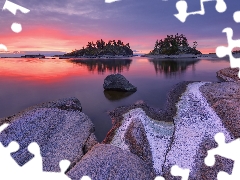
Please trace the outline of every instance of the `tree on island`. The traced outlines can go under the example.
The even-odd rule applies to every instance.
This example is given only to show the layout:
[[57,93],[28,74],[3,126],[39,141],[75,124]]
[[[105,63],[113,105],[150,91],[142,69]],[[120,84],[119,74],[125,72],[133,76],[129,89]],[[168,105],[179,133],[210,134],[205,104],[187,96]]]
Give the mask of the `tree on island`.
[[154,55],[170,55],[189,54],[202,54],[201,52],[196,49],[197,45],[198,45],[196,41],[193,42],[193,47],[191,47],[189,46],[187,38],[183,34],[179,35],[178,32],[175,36],[173,35],[167,35],[167,37],[163,40],[161,39],[156,41],[154,48],[149,54]]
[[96,43],[90,42],[85,46],[87,47],[82,47],[82,49],[78,50],[76,50],[76,49],[69,53],[65,54],[65,56],[99,56],[108,55],[112,56],[119,55],[127,56],[129,55],[133,55],[133,51],[130,48],[130,47],[129,43],[125,44],[120,40],[117,41],[113,40],[109,40],[108,43],[104,42],[101,38],[101,40],[97,40]]

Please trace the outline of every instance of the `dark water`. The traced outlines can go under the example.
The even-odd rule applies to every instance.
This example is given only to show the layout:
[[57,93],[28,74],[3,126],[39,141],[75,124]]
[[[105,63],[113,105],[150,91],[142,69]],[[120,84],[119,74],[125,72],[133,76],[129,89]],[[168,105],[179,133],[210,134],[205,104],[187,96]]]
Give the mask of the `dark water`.
[[[174,84],[183,81],[220,81],[216,76],[216,71],[230,66],[229,61],[225,60],[201,60],[197,61],[185,60],[151,60],[147,58],[139,57],[135,57],[128,60],[118,59],[120,60],[89,60],[71,61],[67,60],[49,59],[0,59],[0,117],[5,117],[18,112],[30,106],[45,102],[68,97],[77,97],[80,101],[83,107],[83,112],[88,115],[95,125],[96,129],[96,135],[99,141],[102,141],[111,127],[111,121],[106,112],[120,106],[132,104],[139,100],[143,100],[150,105],[157,108],[162,108],[165,103],[167,94]],[[136,93],[112,92],[105,92],[102,86],[105,77],[112,73],[121,73],[134,85],[139,89]]]

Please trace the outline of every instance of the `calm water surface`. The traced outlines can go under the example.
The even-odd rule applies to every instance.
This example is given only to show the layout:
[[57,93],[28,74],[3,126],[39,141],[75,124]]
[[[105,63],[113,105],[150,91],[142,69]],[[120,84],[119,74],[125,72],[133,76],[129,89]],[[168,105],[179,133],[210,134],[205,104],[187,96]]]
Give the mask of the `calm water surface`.
[[[18,112],[26,108],[37,104],[54,100],[61,98],[71,97],[75,97],[79,99],[82,105],[84,113],[88,115],[95,125],[96,131],[96,135],[99,141],[103,140],[107,133],[111,128],[111,121],[106,112],[120,106],[132,104],[139,100],[143,100],[150,105],[157,108],[161,108],[164,106],[168,92],[174,84],[183,81],[220,81],[216,76],[216,71],[230,66],[229,60],[202,60],[198,61],[182,60],[152,60],[142,57],[135,57],[128,60],[118,59],[120,60],[85,60],[75,61],[52,59],[15,59],[17,58],[0,59],[0,118],[8,116]],[[121,73],[134,85],[138,88],[137,92],[132,94],[124,93],[104,92],[102,85],[106,76],[113,73]]]

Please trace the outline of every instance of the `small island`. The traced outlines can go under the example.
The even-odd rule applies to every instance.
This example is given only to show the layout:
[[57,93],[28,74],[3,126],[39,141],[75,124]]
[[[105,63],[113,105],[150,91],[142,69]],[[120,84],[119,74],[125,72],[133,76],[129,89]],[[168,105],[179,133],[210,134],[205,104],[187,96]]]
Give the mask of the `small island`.
[[180,36],[178,33],[175,35],[167,35],[167,37],[163,39],[157,40],[156,39],[155,45],[153,50],[152,50],[147,54],[146,54],[142,56],[153,57],[172,58],[195,58],[200,55],[202,55],[202,53],[198,50],[197,49],[197,45],[198,45],[196,41],[193,42],[193,47],[190,47],[187,39],[185,35],[181,34]]
[[96,43],[90,42],[89,41],[86,47],[82,47],[82,49],[78,50],[76,50],[76,49],[69,53],[63,55],[65,56],[62,57],[67,57],[86,58],[108,58],[131,57],[133,56],[133,52],[130,47],[129,43],[125,44],[120,40],[116,41],[117,40],[109,40],[108,43],[107,43],[101,39],[102,40],[97,40]]

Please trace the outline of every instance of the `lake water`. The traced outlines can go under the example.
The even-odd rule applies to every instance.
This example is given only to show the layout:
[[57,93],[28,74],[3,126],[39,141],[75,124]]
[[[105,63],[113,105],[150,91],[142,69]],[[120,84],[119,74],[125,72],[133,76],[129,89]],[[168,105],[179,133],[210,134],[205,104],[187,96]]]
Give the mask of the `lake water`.
[[[75,97],[79,99],[82,105],[84,113],[89,116],[92,121],[95,125],[96,135],[99,141],[103,140],[107,133],[111,128],[111,119],[107,116],[107,111],[112,110],[119,106],[130,105],[139,100],[143,100],[152,107],[161,108],[164,106],[167,95],[172,86],[182,81],[220,81],[216,76],[216,71],[230,66],[229,60],[176,60],[153,60],[143,57],[134,57],[127,60],[120,59],[118,60],[102,59],[74,61],[54,59],[34,59],[0,58],[0,118],[9,116],[23,110],[28,107],[41,103],[68,97]],[[108,92],[104,92],[103,86],[104,78],[108,75],[114,73],[121,73],[134,85],[138,88],[138,91],[132,94]]]

